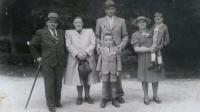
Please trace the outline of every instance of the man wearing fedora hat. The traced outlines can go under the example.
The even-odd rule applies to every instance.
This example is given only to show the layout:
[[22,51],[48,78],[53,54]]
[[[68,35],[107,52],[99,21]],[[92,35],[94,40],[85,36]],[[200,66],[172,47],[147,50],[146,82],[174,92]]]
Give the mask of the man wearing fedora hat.
[[30,43],[30,50],[34,57],[38,62],[42,64],[42,73],[44,77],[44,82],[46,99],[48,108],[50,112],[56,112],[55,107],[62,107],[61,103],[60,105],[61,96],[62,80],[64,68],[66,64],[66,51],[65,42],[64,31],[59,29],[57,29],[58,23],[58,19],[59,17],[57,13],[51,12],[47,15],[46,22],[46,27],[43,29],[37,30],[36,33],[32,39]]
[[[103,36],[107,33],[111,33],[113,36],[114,41],[116,44],[118,48],[119,52],[121,52],[125,47],[128,41],[128,35],[126,26],[125,21],[123,18],[118,18],[120,17],[115,16],[116,8],[116,4],[111,0],[107,0],[105,3],[104,8],[106,15],[106,16],[101,18],[97,20],[96,27],[96,32],[98,44],[97,45],[97,52],[100,53],[98,48],[103,45],[102,40],[103,40]],[[124,93],[121,82],[121,78],[119,75],[117,78],[117,96],[116,100],[120,103],[124,103],[124,100],[122,96],[124,95]],[[105,101],[102,101],[102,104],[105,104]],[[108,93],[106,94],[111,94],[109,93]],[[104,89],[103,87],[102,89]]]

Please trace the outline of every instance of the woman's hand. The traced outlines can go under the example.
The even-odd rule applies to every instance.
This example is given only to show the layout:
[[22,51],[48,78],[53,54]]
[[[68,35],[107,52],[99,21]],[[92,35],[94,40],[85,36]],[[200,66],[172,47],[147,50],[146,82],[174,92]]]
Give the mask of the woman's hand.
[[84,54],[80,52],[77,54],[77,58],[80,60],[83,60],[84,58]]
[[88,58],[88,57],[87,53],[84,52],[80,52],[77,54],[77,58],[81,60],[84,60]]
[[150,52],[155,52],[156,48],[156,45],[154,43],[150,48]]

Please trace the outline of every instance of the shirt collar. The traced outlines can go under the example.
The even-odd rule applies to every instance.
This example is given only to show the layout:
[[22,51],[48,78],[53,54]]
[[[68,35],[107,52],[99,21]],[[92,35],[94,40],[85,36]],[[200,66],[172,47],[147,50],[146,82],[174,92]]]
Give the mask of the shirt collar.
[[109,19],[112,19],[113,20],[115,16],[109,17],[110,16],[105,16]]
[[158,25],[155,26],[160,27],[164,24],[162,23]]
[[[53,33],[53,29],[48,28],[49,32],[50,30],[51,35],[55,35]],[[55,32],[55,33],[57,37],[57,30],[55,29],[54,28]]]

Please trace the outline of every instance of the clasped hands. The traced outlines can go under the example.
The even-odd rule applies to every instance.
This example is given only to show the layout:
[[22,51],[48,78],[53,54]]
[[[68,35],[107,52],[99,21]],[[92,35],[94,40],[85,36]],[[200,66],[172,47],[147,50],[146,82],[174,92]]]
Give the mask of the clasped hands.
[[86,60],[88,58],[88,54],[85,52],[80,52],[75,56],[80,60]]

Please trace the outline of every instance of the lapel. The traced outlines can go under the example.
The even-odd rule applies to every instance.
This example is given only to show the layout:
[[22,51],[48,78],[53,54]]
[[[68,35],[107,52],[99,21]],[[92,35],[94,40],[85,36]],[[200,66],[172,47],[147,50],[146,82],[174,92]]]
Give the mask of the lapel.
[[109,51],[107,47],[104,47],[104,53],[109,60],[112,56],[113,54],[114,56],[116,52],[115,51],[115,47],[110,47]]
[[113,22],[111,28],[111,30],[115,30],[114,29],[119,23],[118,19],[115,15],[113,18]]
[[102,27],[106,28],[109,32],[112,30],[109,23],[107,16],[105,16],[104,19],[103,24],[104,26]]
[[76,38],[77,36],[79,40],[80,39],[83,32],[83,28],[81,34],[80,34],[75,30],[73,30],[73,32],[75,36]]
[[60,30],[57,29],[57,35],[58,41],[57,39],[58,43],[61,41],[61,36],[62,38]]
[[117,51],[116,53],[116,47],[113,47],[113,45],[110,49],[110,56],[116,55]]
[[109,52],[107,47],[103,47],[102,50],[103,50],[102,54],[108,59],[109,56]]
[[160,28],[163,32],[164,27],[164,23],[162,23],[162,26],[161,24]]
[[104,18],[104,23],[103,23],[105,28],[109,31],[112,32],[110,31],[114,30],[115,27],[119,24],[118,17],[114,16],[113,18],[113,22],[111,27],[110,25],[107,17],[106,15]]
[[[56,43],[56,39],[52,36],[48,28],[45,28],[46,32],[45,35],[46,33],[47,38],[48,38],[54,43]],[[59,37],[59,34],[57,29],[57,37]]]

